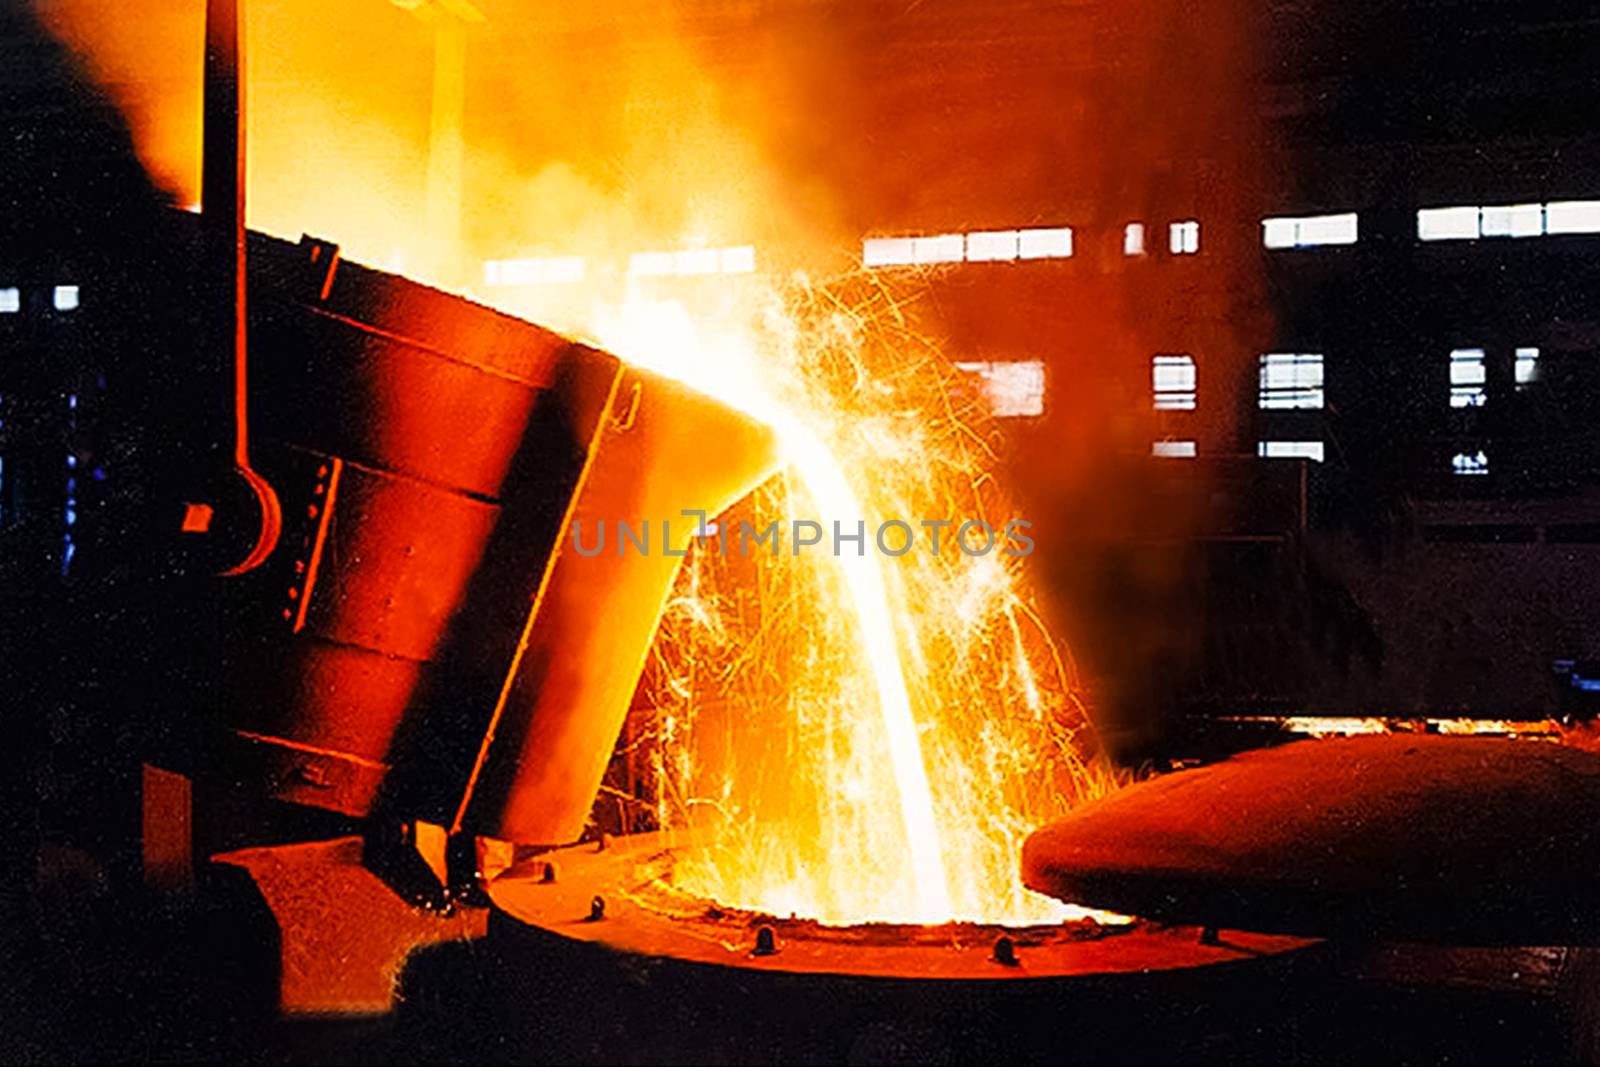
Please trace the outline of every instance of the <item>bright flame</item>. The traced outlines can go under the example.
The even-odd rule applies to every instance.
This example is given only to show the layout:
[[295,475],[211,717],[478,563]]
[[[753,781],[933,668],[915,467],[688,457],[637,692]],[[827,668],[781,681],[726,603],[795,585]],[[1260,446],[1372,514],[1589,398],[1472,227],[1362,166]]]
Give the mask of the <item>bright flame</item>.
[[[498,135],[470,144],[453,194],[449,153],[463,120],[433,98],[452,66],[441,23],[391,4],[250,3],[250,225],[292,239],[305,231],[340,242],[345,256],[459,290],[483,277],[479,298],[553,328],[584,336],[772,423],[787,446],[796,477],[764,486],[736,510],[758,519],[866,520],[1011,519],[997,472],[1001,442],[983,403],[939,351],[910,330],[906,306],[863,277],[773,294],[762,287],[773,262],[829,263],[848,219],[767,157],[806,142],[804,80],[709,72],[701,61],[700,4],[635,5],[590,23],[592,5],[544,5],[537,19],[494,25],[473,54],[514,85]],[[948,919],[1044,922],[1068,910],[1021,887],[1017,864],[1025,835],[1110,783],[1085,766],[1077,739],[1084,720],[1071,668],[1040,623],[1018,559],[915,552],[889,560],[869,555],[739,558],[692,551],[662,620],[647,687],[658,707],[659,818],[670,829],[709,823],[713,847],[684,856],[674,875],[686,888],[728,904],[836,921]],[[198,195],[199,6],[152,0],[60,0],[39,7],[53,30],[80,52],[129,117],[142,159],[181,205]],[[508,256],[561,261],[558,284],[490,286],[475,264]],[[818,138],[834,131],[825,110],[807,120]],[[674,301],[650,299],[648,284],[673,285]],[[426,208],[459,198],[459,220]],[[823,82],[848,86],[848,59]],[[1165,154],[1168,141],[1152,135],[1140,144]],[[1228,52],[1200,52],[1226,71]],[[830,51],[807,45],[807,65]]]
[[[940,921],[951,914],[951,901],[923,753],[896,644],[896,626],[883,579],[880,555],[837,555],[856,616],[875,684],[912,865],[919,920]],[[793,419],[788,417],[777,424],[786,455],[818,507],[824,530],[832,531],[834,521],[844,526],[866,513],[839,465],[824,443]]]
[[[601,343],[638,364],[674,377],[764,421],[777,432],[787,459],[818,508],[817,520],[830,532],[836,522],[847,528],[867,513],[828,446],[798,418],[770,396],[748,372],[757,366],[753,353],[745,350],[734,363],[745,371],[729,375],[726,360],[704,359],[705,347],[680,304],[657,304],[637,299],[601,331]],[[863,654],[870,668],[898,795],[898,804],[910,858],[918,921],[939,921],[951,915],[951,902],[925,763],[896,642],[896,627],[878,554],[836,556],[860,630]]]
[[975,410],[951,411],[953,376],[937,354],[902,333],[903,345],[870,351],[866,336],[883,327],[869,307],[847,311],[804,283],[786,300],[765,292],[754,315],[737,300],[691,312],[682,302],[653,300],[638,291],[594,319],[596,340],[624,357],[706,392],[773,425],[784,444],[797,484],[757,493],[758,530],[776,513],[850,531],[866,522],[866,550],[737,559],[702,550],[691,557],[658,637],[662,822],[671,828],[712,823],[715,843],[709,853],[680,860],[677,877],[685,887],[728,904],[837,921],[1045,921],[1072,911],[1021,888],[1015,871],[1022,838],[1095,787],[1072,742],[1082,711],[1071,697],[1069,674],[1021,595],[1016,562],[999,554],[965,557],[945,543],[943,554],[885,557],[869,544],[880,520],[993,518],[1004,503],[987,468],[994,460]]

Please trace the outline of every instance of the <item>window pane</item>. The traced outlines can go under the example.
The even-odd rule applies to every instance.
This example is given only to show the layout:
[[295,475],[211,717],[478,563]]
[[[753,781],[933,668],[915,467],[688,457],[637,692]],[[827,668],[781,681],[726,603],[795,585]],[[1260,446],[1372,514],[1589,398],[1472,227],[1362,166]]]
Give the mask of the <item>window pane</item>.
[[1537,236],[1543,233],[1543,206],[1535,203],[1505,206],[1483,207],[1481,214],[1480,231],[1483,236],[1503,236],[1518,237]]
[[863,241],[863,264],[868,267],[909,264],[913,262],[913,243],[911,238],[873,238]]
[[1273,441],[1258,441],[1258,456],[1265,458],[1304,458],[1317,462],[1323,462],[1325,457],[1325,446],[1323,441]]
[[1131,256],[1143,255],[1145,251],[1145,229],[1143,224],[1138,222],[1132,222],[1125,225],[1123,247],[1124,255]]
[[1009,261],[1018,257],[1018,233],[1014,230],[1006,231],[973,232],[966,235],[966,260],[977,262],[988,261]]
[[1455,349],[1450,354],[1449,374],[1450,386],[1450,406],[1454,408],[1483,407],[1486,400],[1485,384],[1487,379],[1483,348]]
[[1270,410],[1303,409],[1320,409],[1324,407],[1323,356],[1317,353],[1292,354],[1288,353],[1268,353],[1261,357],[1259,376],[1259,407]]
[[912,238],[912,261],[917,264],[930,264],[962,261],[965,254],[965,242],[963,236],[957,233]]
[[1064,258],[1072,256],[1072,231],[1068,228],[1019,230],[1019,254],[1022,259],[1047,258]]
[[1514,378],[1516,386],[1522,389],[1538,380],[1538,362],[1540,354],[1540,349],[1536,347],[1523,347],[1515,349]]
[[1263,220],[1263,243],[1265,247],[1277,249],[1294,247],[1297,243],[1297,221],[1290,218],[1269,218]]
[[1546,207],[1546,233],[1553,234],[1600,233],[1600,201],[1595,200],[1550,202]]
[[1475,205],[1418,210],[1418,237],[1423,240],[1464,239],[1476,239],[1479,235],[1479,210]]
[[1196,393],[1197,373],[1192,357],[1184,354],[1154,355],[1152,362],[1152,376],[1154,396],[1154,407],[1158,410],[1193,410],[1196,406]]
[[1029,417],[1044,414],[1045,370],[1043,362],[1035,361],[964,362],[956,364],[957,369],[973,374],[981,380],[984,392],[989,401],[991,414],[997,417]]

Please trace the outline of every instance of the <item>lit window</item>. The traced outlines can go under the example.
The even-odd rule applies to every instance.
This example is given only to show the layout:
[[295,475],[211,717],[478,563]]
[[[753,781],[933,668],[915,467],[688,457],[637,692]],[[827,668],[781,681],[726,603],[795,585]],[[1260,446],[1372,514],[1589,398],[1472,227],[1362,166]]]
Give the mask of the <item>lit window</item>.
[[1071,228],[1059,227],[1058,228],[1022,230],[1018,232],[1019,257],[1023,259],[1056,258],[1068,258],[1073,254],[1072,233]]
[[870,238],[863,241],[863,262],[865,266],[872,267],[909,264],[913,262],[913,246],[911,238]]
[[1186,354],[1160,354],[1153,357],[1152,366],[1154,404],[1155,410],[1194,410],[1196,406],[1197,384],[1196,368],[1192,357]]
[[1044,414],[1045,368],[1043,362],[1030,361],[961,362],[956,364],[957,369],[976,375],[982,383],[983,390],[990,403],[991,413],[997,417],[1029,417]]
[[1487,475],[1489,471],[1489,463],[1486,452],[1479,450],[1474,453],[1458,453],[1451,458],[1453,474],[1461,476]]
[[0,313],[18,313],[21,309],[21,294],[19,289],[14,287],[0,288]]
[[1165,440],[1152,443],[1151,450],[1152,456],[1166,458],[1194,458],[1197,454],[1196,442],[1192,440]]
[[1521,392],[1538,380],[1538,363],[1540,355],[1540,349],[1536,347],[1520,347],[1515,349],[1514,378],[1516,389]]
[[1259,408],[1269,410],[1321,409],[1325,406],[1324,385],[1324,361],[1321,353],[1266,353],[1261,356],[1259,374]]
[[1546,206],[1546,233],[1550,235],[1600,233],[1600,200],[1550,202]]
[[80,288],[76,285],[59,285],[53,288],[53,305],[57,311],[71,311],[77,309],[80,305]]
[[1450,354],[1449,374],[1450,380],[1450,407],[1455,408],[1480,407],[1484,405],[1487,397],[1485,386],[1487,380],[1484,353],[1482,348],[1454,349]]
[[1418,224],[1418,236],[1421,240],[1474,239],[1480,236],[1479,223],[1479,209],[1475,206],[1462,206],[1418,210],[1417,214]]
[[959,262],[1007,262],[1022,259],[1070,258],[1073,253],[1072,230],[1067,227],[991,231],[892,238],[870,238],[863,241],[863,264],[867,267],[922,265]]
[[972,232],[966,235],[966,259],[970,262],[1010,261],[1018,257],[1019,234],[1017,230]]
[[1258,442],[1257,455],[1263,458],[1303,458],[1316,462],[1323,462],[1325,457],[1325,444],[1321,441],[1298,441],[1271,440]]
[[912,238],[913,262],[917,264],[934,264],[962,261],[965,255],[965,242],[962,234],[943,234],[931,236]]
[[1358,217],[1356,213],[1337,214],[1299,217],[1276,217],[1263,219],[1263,244],[1268,249],[1300,248],[1333,245],[1346,245],[1356,243],[1358,236]]
[[484,265],[485,284],[492,287],[502,287],[575,282],[581,280],[585,273],[585,259],[575,256],[528,258],[486,261]]
[[1481,208],[1479,230],[1483,237],[1528,237],[1541,235],[1544,230],[1543,206],[1536,203]]
[[1124,227],[1123,252],[1125,256],[1141,256],[1145,254],[1145,228],[1142,222],[1130,222]]
[[1550,235],[1600,233],[1600,200],[1481,206],[1456,206],[1418,210],[1418,237],[1423,240],[1472,239],[1501,237],[1520,238]]
[[672,256],[673,274],[681,276],[689,276],[719,273],[720,265],[718,249],[702,249],[677,250]]
[[1172,222],[1169,227],[1169,251],[1175,255],[1194,254],[1198,252],[1199,244],[1199,222],[1194,220]]

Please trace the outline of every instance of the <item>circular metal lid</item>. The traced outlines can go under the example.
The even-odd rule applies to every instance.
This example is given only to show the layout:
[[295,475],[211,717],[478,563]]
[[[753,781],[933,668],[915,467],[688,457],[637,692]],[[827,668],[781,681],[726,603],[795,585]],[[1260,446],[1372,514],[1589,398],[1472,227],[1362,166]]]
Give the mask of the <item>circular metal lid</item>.
[[1315,935],[1354,934],[1478,944],[1565,944],[1592,939],[1600,929],[1600,756],[1552,743],[1417,735],[1385,735],[1295,743],[1148,780],[1082,808],[1031,835],[1023,851],[1023,880],[1030,887],[1064,900],[1133,915],[1218,927]]

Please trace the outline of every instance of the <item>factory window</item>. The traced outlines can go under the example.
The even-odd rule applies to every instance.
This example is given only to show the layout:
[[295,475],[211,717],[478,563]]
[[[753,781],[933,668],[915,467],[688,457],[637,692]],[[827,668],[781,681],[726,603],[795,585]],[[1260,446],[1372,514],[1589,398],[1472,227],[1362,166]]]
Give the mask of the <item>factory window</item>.
[[1546,233],[1551,235],[1600,233],[1600,200],[1551,202],[1546,205]]
[[1172,222],[1169,227],[1169,251],[1175,255],[1196,254],[1199,248],[1199,222],[1194,220]]
[[1325,444],[1321,441],[1264,440],[1257,443],[1257,455],[1262,458],[1305,458],[1319,463],[1325,460]]
[[1488,398],[1485,390],[1486,379],[1485,354],[1482,348],[1453,349],[1450,355],[1449,373],[1450,385],[1450,407],[1455,408],[1482,407]]
[[1418,236],[1420,240],[1475,239],[1480,235],[1479,224],[1479,208],[1474,207],[1451,207],[1419,210],[1417,214],[1418,224]]
[[697,276],[720,274],[751,273],[755,268],[754,247],[746,245],[720,248],[699,248],[670,251],[654,251],[635,253],[629,258],[628,273],[636,277]]
[[1418,238],[1424,241],[1502,237],[1522,238],[1551,235],[1600,233],[1600,201],[1589,200],[1486,206],[1466,205],[1418,210]]
[[863,243],[863,262],[866,267],[872,267],[909,264],[913,263],[911,238],[868,238]]
[[1124,227],[1123,244],[1123,252],[1125,256],[1141,256],[1145,254],[1145,228],[1142,222],[1130,222]]
[[1528,237],[1541,235],[1544,231],[1543,205],[1535,203],[1514,205],[1487,207],[1480,208],[1480,234],[1485,237]]
[[957,262],[965,258],[963,236],[959,234],[945,234],[936,236],[868,239],[863,245],[863,262],[867,267],[897,265],[922,265],[946,262]]
[[916,264],[933,264],[949,262],[958,262],[964,259],[964,237],[960,234],[943,234],[930,236],[916,237],[912,239],[912,262]]
[[1008,261],[1016,259],[1018,255],[1019,241],[1018,230],[972,232],[966,235],[966,259],[971,262]]
[[1186,354],[1157,354],[1152,359],[1152,372],[1155,410],[1194,410],[1196,406],[1197,388],[1197,377],[1195,364],[1191,356]]
[[1053,227],[904,237],[870,238],[863,241],[863,264],[868,268],[962,262],[1006,262],[1031,259],[1070,258],[1073,254],[1073,233],[1069,227]]
[[1536,347],[1520,347],[1515,349],[1514,380],[1517,391],[1522,391],[1538,380],[1538,363],[1540,355],[1540,349]]
[[1275,217],[1263,219],[1263,245],[1270,249],[1301,248],[1334,245],[1346,245],[1356,243],[1358,236],[1358,217],[1356,213],[1296,217]]
[[56,310],[65,312],[77,309],[80,305],[80,288],[76,285],[59,285],[54,287],[53,294],[53,305]]
[[1266,410],[1322,409],[1324,405],[1324,361],[1321,353],[1266,353],[1261,356],[1259,372],[1259,408]]
[[1164,440],[1151,443],[1151,456],[1165,458],[1194,458],[1197,454],[1197,446],[1194,440]]
[[1470,453],[1464,452],[1455,454],[1452,458],[1452,469],[1454,474],[1460,476],[1488,475],[1489,471],[1489,462],[1486,453],[1482,450]]
[[0,313],[18,313],[21,309],[21,297],[20,290],[14,287],[0,288]]
[[1019,256],[1023,259],[1054,258],[1069,258],[1074,253],[1071,228],[1060,227],[1056,228],[1019,230]]
[[1004,361],[960,362],[955,367],[977,377],[989,402],[991,413],[996,417],[1029,417],[1044,414],[1045,368],[1041,361],[1029,361]]
[[492,287],[502,287],[576,282],[584,278],[586,267],[584,258],[576,256],[559,256],[485,261],[484,266],[485,284]]

